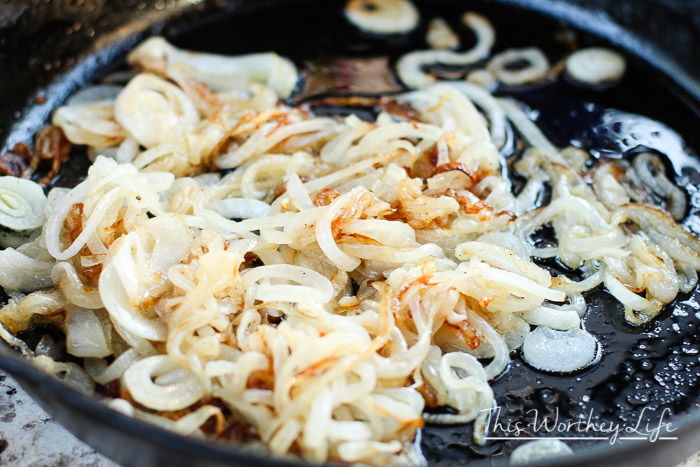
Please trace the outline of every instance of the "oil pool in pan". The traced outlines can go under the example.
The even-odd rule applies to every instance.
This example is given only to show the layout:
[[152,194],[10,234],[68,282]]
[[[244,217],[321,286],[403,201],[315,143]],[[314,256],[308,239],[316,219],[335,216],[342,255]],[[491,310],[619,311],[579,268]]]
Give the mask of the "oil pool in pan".
[[[492,384],[500,410],[500,425],[490,431],[490,437],[503,437],[508,422],[532,427],[533,417],[562,422],[586,419],[592,414],[592,421],[634,425],[641,417],[651,425],[700,407],[700,293],[682,294],[651,322],[638,328],[625,323],[623,306],[600,288],[585,295],[590,308],[582,323],[600,341],[601,357],[595,365],[574,375],[545,374],[532,369],[514,354],[509,369]],[[322,103],[318,98],[339,96],[358,91],[364,94],[402,90],[398,80],[388,73],[397,57],[409,50],[424,48],[426,21],[438,15],[453,23],[467,49],[473,38],[458,22],[465,4],[441,3],[421,10],[422,25],[411,34],[382,37],[363,34],[342,21],[338,2],[319,2],[314,16],[291,5],[277,7],[273,15],[266,9],[242,16],[217,17],[194,25],[166,26],[164,33],[176,46],[227,54],[272,50],[289,57],[306,68],[305,81],[292,98],[297,102],[307,101],[317,113],[370,115],[376,111],[370,103],[347,108]],[[700,119],[648,66],[628,57],[628,70],[622,82],[614,86],[595,90],[574,85],[561,76],[549,84],[500,89],[497,94],[511,95],[537,111],[537,122],[558,146],[577,145],[600,157],[624,157],[642,145],[668,155],[669,173],[676,173],[676,182],[685,189],[691,204],[684,225],[696,234],[700,233],[700,195],[695,194],[700,183],[700,161],[684,156],[682,135],[688,148],[700,148],[696,130]],[[493,5],[477,8],[490,19],[497,30],[496,52],[511,47],[539,46],[555,63],[575,46],[597,45],[593,39],[574,33],[555,21]],[[472,442],[472,426],[427,426],[422,431],[422,449],[431,465],[467,463],[486,458],[497,459],[521,444],[517,441],[492,440],[479,447]],[[77,149],[72,160],[63,166],[57,185],[74,186],[77,173],[84,173],[88,163],[82,150]],[[503,154],[511,163],[519,154],[518,136],[512,134]],[[554,271],[575,277],[577,273],[551,261],[540,263]],[[356,82],[337,73],[338,67],[363,71]],[[573,448],[589,446],[593,441],[568,441]],[[566,436],[572,433],[534,433],[531,428],[527,435]],[[551,241],[551,234],[543,231],[541,241]],[[448,74],[465,70],[444,69],[436,71]],[[593,431],[576,435],[597,436]],[[654,119],[638,118],[635,113]]]

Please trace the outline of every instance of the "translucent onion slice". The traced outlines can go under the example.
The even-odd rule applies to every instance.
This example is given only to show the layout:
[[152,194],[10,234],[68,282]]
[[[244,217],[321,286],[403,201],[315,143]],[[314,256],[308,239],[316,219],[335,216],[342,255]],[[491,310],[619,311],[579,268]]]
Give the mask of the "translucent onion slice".
[[495,330],[488,322],[473,311],[469,311],[469,321],[483,338],[492,346],[494,354],[493,359],[484,369],[487,379],[494,379],[504,371],[510,362],[509,351],[505,340],[502,335]]
[[289,178],[286,185],[287,191],[289,198],[296,208],[300,211],[305,209],[309,209],[315,207],[307,191],[298,175],[294,172]]
[[18,232],[30,231],[41,227],[45,221],[44,206],[47,199],[41,186],[32,181],[11,176],[1,176],[0,181],[0,226]]
[[573,456],[573,451],[569,446],[561,440],[551,439],[543,439],[534,441],[528,442],[516,448],[512,453],[510,459],[511,464],[516,465],[536,463],[539,461],[566,456]]
[[30,257],[12,248],[7,248],[0,251],[0,285],[7,291],[32,292],[52,285],[51,272],[54,262],[42,261]]
[[69,354],[78,357],[105,357],[112,354],[112,349],[99,318],[97,316],[93,310],[86,309],[74,306],[69,306],[66,315],[65,323],[66,337],[66,349]]
[[71,362],[66,363],[54,361],[52,358],[45,355],[39,355],[31,362],[36,366],[43,371],[54,375],[60,379],[66,384],[85,395],[94,396],[94,383],[87,374],[82,367],[75,363]]
[[114,360],[111,364],[107,365],[103,359],[86,359],[85,366],[88,373],[98,384],[106,384],[121,377],[126,370],[139,358],[136,350],[131,347]]
[[76,270],[72,264],[68,262],[59,262],[53,268],[51,272],[51,277],[56,287],[74,304],[87,309],[95,309],[104,308],[100,299],[98,291],[93,288],[86,287],[80,278]]
[[499,328],[499,331],[503,333],[503,336],[509,351],[512,351],[520,348],[529,334],[530,332],[530,325],[524,320],[513,316],[512,319],[513,323],[509,329],[503,329]]
[[[301,284],[300,286],[280,285],[269,285],[261,290],[259,285],[258,295],[262,295],[266,294],[277,297],[265,301],[288,301],[291,296],[284,297],[283,292],[291,293],[296,295],[295,291],[300,291],[306,294],[306,298],[315,300],[321,303],[325,303],[329,301],[333,298],[334,292],[332,284],[326,277],[311,269],[299,266],[283,264],[261,266],[248,270],[242,275],[244,287],[248,288],[262,279],[267,278],[284,279]],[[275,292],[276,290],[280,292],[279,298]]]
[[[547,58],[540,49],[534,48],[526,48],[522,49],[509,49],[494,56],[489,62],[487,68],[498,80],[507,85],[521,85],[539,80],[546,76],[550,66]],[[511,69],[510,65],[525,61],[528,65],[524,67],[516,69]]]
[[473,70],[468,73],[466,78],[466,82],[480,87],[487,90],[494,90],[498,83],[498,81],[489,70],[483,69],[478,68]]
[[230,219],[239,219],[260,218],[265,217],[269,214],[270,206],[266,203],[257,199],[235,198],[229,198],[215,201],[211,204],[211,208],[220,215]]
[[349,21],[358,28],[367,32],[378,34],[392,34],[405,33],[414,29],[418,23],[419,19],[419,12],[409,0],[349,0],[346,5],[345,10],[345,14]]
[[524,259],[529,260],[529,251],[526,244],[520,239],[511,233],[503,232],[490,232],[479,237],[478,241],[486,242],[512,249],[519,257]]
[[437,17],[431,20],[428,26],[426,41],[431,48],[440,49],[455,49],[459,47],[460,43],[459,36],[452,30],[447,22],[442,18]]
[[632,203],[624,206],[621,210],[625,218],[634,222],[661,248],[675,261],[687,263],[700,270],[700,239],[691,234],[682,227],[674,222],[672,218],[662,211],[646,205]]
[[649,152],[644,152],[637,155],[633,162],[634,169],[638,175],[640,180],[652,190],[667,200],[667,210],[676,221],[680,221],[684,218],[687,207],[686,197],[684,191],[675,184],[669,180],[665,172],[665,166],[658,156]]
[[114,255],[113,259],[105,264],[99,279],[99,291],[101,300],[113,320],[120,326],[139,337],[154,341],[165,341],[167,334],[167,328],[164,322],[159,319],[149,319],[145,317],[131,304],[130,293],[138,289],[139,274],[134,264],[128,268],[131,257],[132,242],[124,241],[120,250]]
[[[444,355],[440,361],[439,374],[447,392],[447,404],[457,410],[461,415],[466,416],[471,420],[477,417],[482,410],[491,406],[493,398],[493,392],[486,380],[487,376],[483,368],[477,359],[471,355],[461,352],[452,352]],[[459,370],[462,377],[457,376],[455,369]]]
[[200,427],[212,417],[216,417],[219,422],[224,419],[220,408],[209,405],[206,405],[182,417],[175,421],[171,429],[175,432],[185,436],[191,435],[198,431]]
[[455,88],[464,94],[467,98],[480,107],[487,117],[489,122],[489,131],[491,139],[497,147],[501,147],[505,144],[506,138],[506,116],[503,110],[492,94],[481,87],[475,84],[467,82],[455,82],[450,84],[451,87]]
[[115,117],[118,123],[125,129],[141,144],[146,147],[151,147],[159,143],[168,142],[179,136],[199,121],[199,114],[193,104],[180,88],[152,74],[144,73],[133,78],[115,100]]
[[[170,357],[166,355],[156,355],[141,360],[135,363],[124,372],[123,379],[124,383],[134,400],[151,409],[158,410],[178,410],[187,408],[203,397],[205,392],[194,374],[181,367]],[[160,379],[161,384],[155,381],[155,378],[166,376],[166,382]]]
[[573,53],[566,61],[566,71],[569,76],[576,81],[589,85],[599,85],[604,83],[617,81],[621,79],[625,72],[626,68],[626,62],[623,56],[616,52],[605,48],[592,47],[590,48],[585,48]]
[[598,343],[594,336],[584,330],[576,328],[565,331],[557,331],[545,326],[539,326],[526,337],[521,350],[523,358],[527,363],[539,370],[550,372],[570,373],[585,368],[595,361],[597,355]]
[[645,313],[647,317],[643,322],[647,321],[660,311],[661,306],[658,302],[649,300],[637,294],[630,290],[623,284],[611,273],[606,273],[604,280],[605,286],[612,295],[625,306],[637,311],[641,311]]
[[331,226],[333,221],[341,211],[347,201],[356,199],[361,190],[356,189],[336,199],[318,219],[316,223],[316,237],[320,248],[328,258],[332,262],[341,270],[346,271],[351,271],[357,268],[362,261],[357,258],[353,257],[343,252],[335,241]]
[[518,130],[530,145],[544,150],[555,162],[564,162],[562,158],[558,155],[559,151],[549,140],[516,102],[509,99],[501,98],[497,100],[509,120],[515,125]]
[[90,104],[80,104],[64,106],[57,109],[52,118],[52,123],[60,127],[68,140],[74,144],[82,144],[97,148],[107,148],[116,144],[124,139],[126,133],[114,119],[114,101],[103,101]]
[[423,68],[428,65],[438,64],[462,66],[471,64],[480,60],[488,55],[495,41],[495,31],[488,19],[476,13],[468,12],[463,17],[464,23],[473,30],[477,38],[477,42],[470,50],[460,53],[447,50],[426,50],[411,52],[401,57],[397,64],[397,71],[401,80],[407,86],[411,88],[424,88],[438,81],[435,77],[424,72]]
[[176,66],[186,70],[189,75],[213,88],[229,89],[242,82],[264,84],[273,89],[279,98],[288,98],[297,84],[298,74],[296,67],[290,60],[273,53],[261,53],[237,56],[228,56],[178,49],[161,37],[154,37],[145,41],[130,53],[127,59],[130,64],[167,76],[169,68]]
[[357,219],[344,226],[342,230],[346,235],[359,235],[373,239],[384,245],[392,246],[396,248],[416,247],[415,232],[408,224],[396,221],[390,221],[382,219]]
[[533,325],[545,325],[551,328],[561,330],[566,330],[580,327],[580,318],[577,312],[573,310],[563,310],[546,306],[541,306],[533,310],[523,312],[522,316],[525,321]]

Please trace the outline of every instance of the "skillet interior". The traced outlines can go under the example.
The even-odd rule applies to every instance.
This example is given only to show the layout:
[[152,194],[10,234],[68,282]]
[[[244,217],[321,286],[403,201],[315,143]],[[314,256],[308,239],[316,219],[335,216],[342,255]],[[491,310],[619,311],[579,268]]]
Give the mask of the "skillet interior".
[[[633,463],[641,459],[656,465],[671,465],[696,449],[700,438],[699,393],[700,297],[697,291],[691,296],[681,296],[651,324],[638,329],[624,324],[620,307],[603,292],[593,292],[589,298],[591,308],[584,324],[603,342],[603,358],[594,368],[575,376],[546,375],[532,371],[516,356],[509,371],[493,385],[500,404],[515,421],[533,407],[543,415],[559,408],[559,418],[575,418],[593,409],[602,420],[633,421],[646,406],[658,420],[661,407],[669,407],[680,419],[673,425],[688,432],[676,442],[607,447],[584,441],[572,444],[581,454],[576,462]],[[177,5],[145,5],[142,17],[126,15],[113,24],[106,20],[104,33],[98,34],[89,55],[71,40],[63,52],[82,57],[72,63],[52,63],[34,85],[47,102],[26,107],[28,91],[8,99],[9,108],[25,105],[19,117],[1,115],[5,145],[28,139],[54,108],[80,84],[98,78],[122,63],[124,52],[140,39],[142,31],[160,32],[180,46],[223,53],[240,53],[273,49],[298,61],[325,55],[391,55],[419,46],[422,34],[387,42],[356,34],[344,24],[337,10],[342,2],[262,1],[233,3],[219,7],[203,3],[182,13]],[[616,107],[653,117],[677,129],[692,148],[700,148],[700,142],[694,132],[700,116],[696,110],[697,96],[692,79],[679,72],[670,77],[637,58],[632,58],[633,67],[622,86],[603,93],[591,93],[560,83],[539,91],[531,89],[514,95],[541,111],[542,124],[559,145],[575,138],[596,149],[607,143],[584,131],[602,107]],[[125,464],[155,465],[165,461],[182,465],[198,461],[245,464],[253,460],[238,452],[190,441],[114,414],[65,388],[10,356],[0,361],[58,419],[99,450]],[[489,3],[474,7],[494,20],[499,40],[497,49],[535,44],[561,57],[562,49],[549,40],[560,23],[511,6]],[[448,464],[479,460],[485,463],[498,462],[517,445],[513,442],[494,442],[480,448],[472,447],[470,427],[427,427],[423,433],[423,451],[432,464]],[[454,19],[466,8],[463,2],[423,2],[424,19],[437,14]],[[86,169],[78,156],[63,172],[59,184],[74,185],[76,173]],[[650,48],[638,48],[646,60],[661,57],[654,65],[668,73],[674,67]],[[696,169],[689,169],[678,179],[692,190],[700,180]],[[560,11],[555,8],[553,12],[581,25],[587,17]],[[82,34],[74,23],[52,23],[52,27],[70,29],[72,34]],[[551,8],[551,2],[525,2],[526,8]],[[614,37],[622,45],[634,44],[632,36]],[[597,17],[594,31],[618,31],[615,27],[603,28]],[[3,49],[11,39],[11,28],[4,30]],[[581,36],[581,44],[598,43],[597,39]],[[274,4],[277,10],[273,18],[264,9]],[[598,106],[583,108],[585,101],[594,101]],[[135,449],[123,450],[125,443],[139,446]],[[227,11],[214,17],[211,8]]]

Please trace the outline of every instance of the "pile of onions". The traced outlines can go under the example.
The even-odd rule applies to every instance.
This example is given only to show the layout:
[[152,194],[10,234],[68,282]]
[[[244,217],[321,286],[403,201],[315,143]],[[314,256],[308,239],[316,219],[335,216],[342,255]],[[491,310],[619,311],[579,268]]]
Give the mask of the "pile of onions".
[[[680,292],[694,288],[700,266],[700,241],[675,223],[685,209],[685,197],[667,180],[658,155],[640,154],[623,178],[612,176],[614,168],[600,163],[587,175],[589,154],[573,148],[557,148],[516,101],[497,99],[473,83],[437,83],[421,69],[426,63],[469,64],[486,57],[493,43],[493,31],[485,18],[470,13],[465,22],[477,32],[477,44],[468,52],[437,51],[415,52],[399,61],[401,79],[420,90],[388,98],[415,111],[415,119],[380,113],[374,122],[315,116],[273,101],[288,94],[296,81],[296,68],[277,55],[226,57],[182,51],[156,37],[139,46],[128,59],[142,69],[124,87],[94,90],[57,111],[54,120],[74,143],[90,143],[95,158],[85,181],[71,190],[55,189],[47,198],[29,182],[4,181],[0,223],[21,234],[41,228],[15,247],[0,251],[0,284],[14,297],[0,312],[0,335],[50,371],[68,372],[79,385],[116,383],[131,396],[109,406],[184,434],[196,433],[209,420],[216,421],[216,436],[233,420],[246,422],[272,452],[282,455],[293,450],[311,462],[335,461],[381,465],[425,462],[411,440],[423,423],[475,423],[475,440],[484,438],[484,410],[492,407],[494,395],[489,383],[507,370],[511,353],[520,349],[526,361],[542,371],[570,373],[595,363],[598,353],[596,338],[580,327],[587,308],[584,293],[601,284],[625,306],[627,320],[636,325],[650,320]],[[85,367],[53,361],[61,355],[45,340],[33,350],[14,336],[40,319],[64,327],[67,353],[85,359]],[[510,125],[516,128],[526,150],[513,167],[529,181],[517,197],[502,169],[498,147],[504,146]],[[527,52],[534,70],[514,72],[497,65],[514,57],[499,54],[491,62],[491,70],[504,82],[515,84],[541,77],[548,67],[539,55]],[[580,282],[551,274],[531,260],[554,257],[583,274]],[[557,243],[540,246],[532,238],[543,225],[554,228]],[[659,206],[630,202],[643,186],[650,198],[666,200]],[[426,405],[451,407],[450,415],[424,415]],[[551,202],[543,206],[546,187],[551,188]],[[564,446],[551,446],[551,453],[565,453]],[[533,459],[524,447],[517,458]]]

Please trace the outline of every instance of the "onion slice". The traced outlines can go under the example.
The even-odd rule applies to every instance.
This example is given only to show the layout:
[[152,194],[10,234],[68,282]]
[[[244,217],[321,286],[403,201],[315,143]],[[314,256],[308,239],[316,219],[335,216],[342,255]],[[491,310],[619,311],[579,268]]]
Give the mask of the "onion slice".
[[495,41],[495,33],[493,27],[487,18],[473,12],[469,12],[464,15],[463,20],[466,25],[472,29],[477,37],[477,42],[470,50],[460,53],[454,51],[433,49],[411,52],[401,57],[397,64],[397,71],[404,84],[411,88],[423,88],[429,86],[437,81],[435,77],[424,72],[423,68],[428,65],[439,64],[464,66],[479,61],[488,55]]
[[188,74],[212,87],[229,88],[240,82],[265,84],[274,90],[278,97],[282,99],[289,97],[297,83],[298,75],[296,67],[290,60],[273,53],[261,53],[237,56],[228,56],[178,49],[161,37],[154,37],[145,41],[132,51],[127,58],[129,64],[166,76],[171,67],[184,67]]
[[[507,85],[521,85],[539,80],[546,76],[549,70],[549,61],[542,51],[536,48],[526,48],[522,49],[509,49],[494,56],[489,62],[487,68],[498,80]],[[523,62],[527,62],[527,66],[513,70],[509,67],[515,63]]]
[[548,372],[569,373],[583,369],[595,361],[598,350],[598,343],[594,336],[584,330],[576,328],[565,331],[557,331],[545,326],[539,326],[527,336],[521,350],[523,358],[528,364],[539,370]]
[[42,226],[46,219],[44,212],[44,206],[47,199],[41,186],[33,181],[12,176],[2,176],[0,180],[0,226],[18,232],[34,230]]
[[395,34],[406,33],[412,30],[417,26],[419,19],[419,13],[415,6],[408,0],[349,0],[345,7],[345,14],[348,20],[354,25],[360,29],[370,33],[381,34]]
[[618,53],[606,48],[592,47],[579,50],[570,55],[566,62],[566,71],[569,77],[578,82],[589,85],[598,85],[610,82],[619,81],[625,73],[626,67],[626,63],[624,57]]
[[[151,409],[158,410],[178,410],[187,408],[202,398],[205,392],[194,374],[181,367],[170,357],[166,355],[155,355],[141,360],[135,363],[124,372],[123,379],[124,383],[134,400]],[[164,375],[166,380],[164,384],[159,384],[153,380]]]
[[431,48],[438,49],[455,49],[459,47],[460,43],[459,36],[455,33],[444,19],[439,17],[431,20],[428,25],[428,29],[426,37],[426,41]]
[[510,459],[510,463],[514,465],[537,463],[540,461],[567,456],[573,456],[573,451],[567,444],[560,440],[554,439],[543,439],[534,441],[528,442],[516,448],[512,453]]

